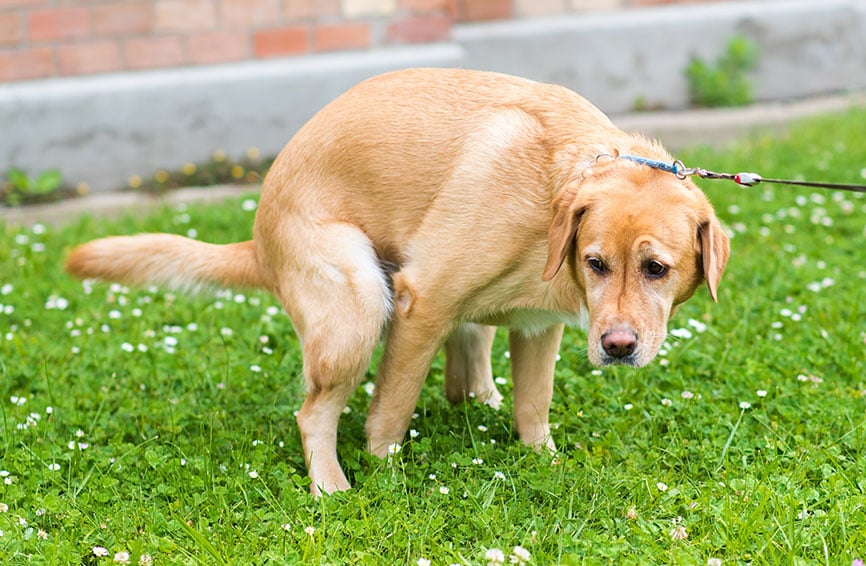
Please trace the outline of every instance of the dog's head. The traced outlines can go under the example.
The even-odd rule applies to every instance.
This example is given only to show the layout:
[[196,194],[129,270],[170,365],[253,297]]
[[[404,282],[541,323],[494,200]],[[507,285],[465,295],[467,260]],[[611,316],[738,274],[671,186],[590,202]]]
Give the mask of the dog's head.
[[563,194],[557,203],[549,233],[549,250],[543,280],[550,280],[562,269],[568,270],[584,300],[589,313],[588,356],[594,365],[620,364],[643,366],[655,357],[667,334],[667,321],[678,305],[690,298],[702,281],[706,281],[711,298],[716,301],[718,286],[730,252],[729,241],[704,194],[690,180],[681,180],[672,174],[624,161],[615,161],[590,173]]

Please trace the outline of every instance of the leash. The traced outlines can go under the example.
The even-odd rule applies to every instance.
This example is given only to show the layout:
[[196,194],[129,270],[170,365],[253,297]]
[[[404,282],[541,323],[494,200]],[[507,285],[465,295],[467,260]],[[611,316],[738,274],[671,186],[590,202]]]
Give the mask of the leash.
[[734,174],[728,173],[719,173],[696,167],[690,168],[685,166],[682,161],[676,160],[670,163],[632,155],[620,155],[617,159],[625,159],[643,165],[673,174],[682,179],[692,176],[698,176],[705,179],[719,179],[730,180],[740,185],[750,187],[758,185],[762,182],[769,183],[832,189],[866,193],[866,185],[818,182],[765,178],[754,172],[742,172]]

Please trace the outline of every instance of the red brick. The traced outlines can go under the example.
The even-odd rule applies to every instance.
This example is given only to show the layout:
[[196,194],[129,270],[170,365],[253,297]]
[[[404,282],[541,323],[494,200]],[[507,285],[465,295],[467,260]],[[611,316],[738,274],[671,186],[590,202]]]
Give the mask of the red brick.
[[253,36],[254,55],[259,58],[267,58],[308,53],[310,49],[309,29],[305,26],[294,26],[257,32]]
[[26,50],[0,51],[0,82],[7,81],[44,78],[52,76],[54,72],[54,59],[52,50],[46,47]]
[[265,24],[271,26],[278,22],[281,14],[279,0],[223,0],[221,7],[221,22],[225,28],[245,28],[256,27]]
[[98,35],[115,35],[142,34],[152,30],[152,15],[151,4],[147,2],[130,2],[93,6],[91,13],[91,21],[93,32]]
[[513,13],[512,0],[458,0],[458,14],[460,19],[473,21],[482,20],[487,20],[506,19],[512,17]]
[[451,11],[449,0],[399,0],[399,8],[407,12],[418,14],[429,13],[450,13]]
[[290,21],[329,18],[339,16],[340,12],[340,0],[282,0],[283,4],[283,13],[285,18]]
[[242,60],[248,58],[250,54],[250,43],[249,34],[237,32],[225,32],[221,31],[193,35],[188,38],[189,58],[192,63],[205,64]]
[[370,24],[365,22],[349,23],[317,26],[314,30],[314,49],[319,52],[352,49],[364,49],[370,47],[371,41]]
[[13,45],[21,43],[23,36],[23,31],[22,20],[18,13],[9,13],[5,14],[0,14],[0,46],[5,45]]
[[88,13],[86,8],[61,8],[35,11],[28,14],[27,25],[30,39],[34,41],[47,41],[72,39],[85,37],[89,34]]
[[120,69],[120,51],[117,43],[109,40],[103,40],[86,43],[77,43],[60,46],[58,50],[58,57],[59,73],[63,75],[76,75],[115,71]]
[[130,69],[161,68],[181,65],[186,62],[183,44],[180,38],[175,36],[166,36],[162,37],[129,39],[125,44],[124,48],[126,67]]
[[445,40],[450,36],[451,24],[451,18],[444,16],[430,16],[426,17],[412,17],[391,22],[387,28],[387,42],[392,43],[421,43]]
[[155,0],[154,9],[155,19],[153,28],[157,31],[181,32],[210,30],[216,28],[216,9],[214,3],[210,0]]

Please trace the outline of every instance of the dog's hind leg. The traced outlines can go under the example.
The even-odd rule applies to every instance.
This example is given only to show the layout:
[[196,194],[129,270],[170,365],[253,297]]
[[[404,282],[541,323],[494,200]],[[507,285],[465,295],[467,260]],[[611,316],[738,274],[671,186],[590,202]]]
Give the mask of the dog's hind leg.
[[390,290],[369,240],[359,229],[346,225],[309,228],[316,231],[315,240],[306,242],[306,253],[301,257],[287,259],[288,266],[275,291],[283,303],[302,342],[304,372],[308,393],[297,416],[305,457],[311,480],[311,492],[315,495],[348,489],[350,485],[340,466],[336,451],[338,422],[349,396],[356,390],[366,370],[390,313]]
[[471,399],[478,400],[498,409],[502,401],[502,396],[497,389],[493,380],[491,365],[491,353],[496,327],[464,322],[456,328],[446,342],[445,391],[448,400],[455,404]]

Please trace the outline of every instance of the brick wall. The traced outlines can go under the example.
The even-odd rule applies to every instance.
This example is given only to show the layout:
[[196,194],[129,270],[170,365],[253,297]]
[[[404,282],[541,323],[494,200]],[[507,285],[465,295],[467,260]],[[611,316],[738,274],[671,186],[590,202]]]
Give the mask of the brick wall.
[[448,40],[454,22],[504,19],[674,3],[678,0],[0,0],[0,82],[194,65],[300,55],[317,52],[366,49],[394,45]]

